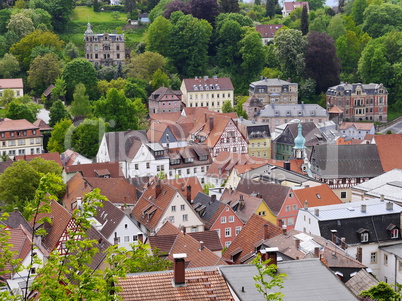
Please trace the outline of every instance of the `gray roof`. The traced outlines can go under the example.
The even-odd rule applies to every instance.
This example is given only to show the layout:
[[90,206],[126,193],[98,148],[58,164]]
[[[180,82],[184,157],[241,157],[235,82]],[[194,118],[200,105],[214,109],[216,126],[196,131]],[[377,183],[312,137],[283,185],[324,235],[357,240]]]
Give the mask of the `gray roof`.
[[[283,301],[319,301],[358,300],[339,279],[336,275],[331,272],[319,259],[303,259],[305,260],[287,261],[278,263],[278,272],[288,275],[284,280],[283,289],[274,288],[273,291],[281,291],[284,295]],[[253,276],[257,275],[257,268],[253,265],[232,265],[228,266],[221,266],[220,269],[224,277],[239,299],[243,301],[261,301],[265,300],[262,294],[256,290]],[[244,286],[244,292],[241,291]]]
[[377,280],[369,273],[366,270],[362,269],[349,280],[344,284],[357,296],[363,291],[368,289],[378,284],[379,281]]
[[140,148],[142,144],[149,142],[145,130],[139,130],[135,131],[127,130],[129,131],[115,132],[111,132],[105,133],[105,135],[108,151],[109,156],[111,161],[119,161],[132,160]]
[[386,95],[388,93],[386,88],[381,84],[374,83],[366,84],[356,83],[350,84],[346,83],[342,83],[340,84],[335,86],[329,87],[326,93],[331,95],[335,95],[337,91],[338,92],[341,92],[339,91],[345,92],[346,95],[350,95],[351,93],[355,93],[357,86],[361,86],[363,92],[371,95],[378,94],[378,89],[383,88]]
[[268,118],[277,117],[299,118],[302,117],[328,117],[328,112],[324,108],[316,104],[273,104],[265,106],[264,110],[261,110],[259,116]]
[[330,179],[347,178],[373,178],[383,173],[383,171],[376,145],[372,144],[342,145],[327,144],[325,145],[314,145],[310,157],[311,169],[312,173],[322,178]]
[[274,79],[265,78],[265,79],[251,83],[250,86],[269,86],[288,85],[299,85],[296,83],[291,83],[287,81],[276,78]]
[[383,250],[387,252],[395,255],[400,258],[402,258],[402,243],[398,243],[400,244],[390,245],[392,246],[379,247]]
[[212,225],[215,221],[215,219],[219,216],[215,215],[218,211],[220,212],[225,205],[221,202],[217,200],[211,202],[211,197],[199,191],[194,199],[193,206],[194,210],[198,213],[201,209],[199,209],[203,207],[205,208],[204,212],[200,215],[200,217]]

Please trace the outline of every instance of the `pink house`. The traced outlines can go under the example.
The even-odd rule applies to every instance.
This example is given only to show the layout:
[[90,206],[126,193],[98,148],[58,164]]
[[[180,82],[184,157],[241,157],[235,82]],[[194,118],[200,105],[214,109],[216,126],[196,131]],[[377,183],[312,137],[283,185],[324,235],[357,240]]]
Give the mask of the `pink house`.
[[289,16],[290,13],[297,8],[303,8],[304,4],[307,8],[307,12],[309,13],[310,12],[309,7],[309,3],[307,2],[284,2],[284,5],[282,11],[282,16],[285,17]]
[[176,92],[166,87],[160,87],[152,93],[148,99],[149,101],[149,114],[158,113],[163,113],[180,112],[182,107],[181,96],[181,91]]

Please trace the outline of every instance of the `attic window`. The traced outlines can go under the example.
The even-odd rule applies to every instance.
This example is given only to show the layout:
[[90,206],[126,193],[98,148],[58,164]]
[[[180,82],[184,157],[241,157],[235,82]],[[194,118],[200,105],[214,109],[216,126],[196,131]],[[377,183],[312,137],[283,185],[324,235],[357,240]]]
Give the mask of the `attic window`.
[[321,198],[320,194],[317,193],[316,195],[318,199],[322,199]]
[[369,234],[370,233],[364,232],[366,233],[362,233],[361,236],[361,242],[368,242]]
[[395,228],[396,229],[392,229],[391,232],[391,239],[399,238],[399,229]]

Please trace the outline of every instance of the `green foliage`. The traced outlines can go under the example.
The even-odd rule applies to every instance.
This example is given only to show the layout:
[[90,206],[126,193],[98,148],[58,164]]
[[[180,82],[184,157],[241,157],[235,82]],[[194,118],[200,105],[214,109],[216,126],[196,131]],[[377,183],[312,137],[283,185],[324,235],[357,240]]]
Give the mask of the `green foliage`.
[[2,59],[0,59],[0,76],[3,78],[11,78],[15,76],[20,70],[19,62],[18,61],[12,54],[6,53]]
[[365,297],[367,297],[373,300],[384,301],[393,301],[400,300],[401,296],[401,294],[394,291],[391,286],[387,283],[380,281],[378,284],[372,287],[371,288],[360,293],[360,296]]
[[150,25],[147,32],[146,37],[146,50],[152,52],[156,52],[164,56],[168,56],[169,46],[169,39],[173,25],[167,19],[162,16],[158,16]]
[[366,0],[356,0],[354,1],[353,2],[353,6],[351,15],[353,18],[354,22],[358,25],[362,24],[364,20],[363,17],[364,12],[367,7],[368,7],[367,2]]
[[166,61],[164,57],[158,53],[146,51],[146,52],[142,53],[138,55],[134,55],[130,60],[130,62],[127,66],[127,76],[142,79],[148,82],[151,81],[153,75],[155,71],[159,69],[163,70],[166,65]]
[[64,56],[65,60],[70,61],[74,59],[79,57],[79,50],[77,46],[72,42],[67,43],[67,44],[64,49]]
[[22,13],[17,13],[12,15],[9,22],[7,26],[8,30],[13,32],[20,38],[21,38],[33,32],[35,29],[34,25],[32,20],[24,14]]
[[84,84],[80,83],[76,86],[73,96],[73,101],[70,108],[70,111],[73,116],[77,116],[79,115],[86,116],[92,112],[92,107],[89,98],[86,94],[86,89]]
[[99,144],[102,138],[105,131],[106,126],[102,118],[98,119],[94,118],[92,119],[86,119],[79,125],[75,128],[73,133],[71,137],[71,144],[75,151],[81,154],[86,157],[92,158],[96,155],[99,148]]
[[21,103],[17,101],[12,101],[10,104],[6,113],[6,117],[15,120],[21,119],[25,119],[32,123],[36,120],[36,115],[29,108],[26,104]]
[[52,104],[58,100],[64,100],[64,97],[66,93],[66,83],[63,77],[61,76],[59,76],[56,80],[54,87],[51,92],[51,95],[50,100],[46,100],[45,103],[45,108],[49,110],[51,108]]
[[120,18],[120,13],[115,11],[114,10],[111,14],[113,19],[115,20],[119,20]]
[[47,146],[47,150],[50,152],[57,152],[62,153],[71,146],[71,132],[73,131],[74,127],[71,120],[69,119],[64,119],[56,123],[54,127],[50,138]]
[[342,16],[339,14],[337,15],[335,15],[331,20],[327,28],[327,34],[333,38],[335,42],[339,37],[340,37],[346,34],[346,30]]
[[246,111],[243,110],[243,105],[246,101],[248,98],[248,96],[236,96],[235,99],[235,104],[236,102],[235,109],[236,114],[237,112],[238,117],[243,117],[244,119],[248,119],[248,115],[247,115]]
[[300,28],[303,35],[306,35],[308,33],[309,27],[308,16],[307,7],[308,6],[304,5],[303,6],[301,17],[301,26]]
[[11,10],[5,9],[1,9],[0,7],[0,34],[3,34],[7,32],[7,25],[11,17]]
[[[7,211],[12,211],[16,206],[22,212],[27,204],[34,200],[35,192],[39,186],[41,178],[45,175],[51,173],[61,176],[62,169],[58,164],[53,161],[48,161],[41,158],[36,158],[28,162],[21,160],[15,162],[8,168],[5,171],[0,177],[0,190],[1,188],[0,198],[5,201]],[[56,194],[59,195],[64,192],[64,185],[59,185]],[[24,190],[20,188],[24,186]]]
[[169,76],[160,69],[158,69],[153,73],[150,85],[151,85],[152,89],[155,90],[162,86],[169,87]]
[[222,113],[229,113],[234,112],[234,109],[233,108],[230,100],[227,100],[223,103],[222,108]]
[[50,115],[49,125],[52,127],[58,122],[63,119],[67,118],[69,119],[71,118],[66,108],[61,100],[56,100],[58,101],[55,101],[50,109],[49,117]]
[[214,186],[214,185],[210,183],[205,183],[203,187],[203,190],[204,194],[209,195],[210,189],[215,187]]
[[5,109],[7,109],[10,103],[15,100],[14,93],[14,91],[10,89],[6,89],[3,91],[3,95],[0,99],[0,105],[7,108]]
[[271,290],[275,288],[283,289],[283,280],[287,275],[282,273],[277,273],[278,267],[274,264],[269,264],[269,260],[261,262],[261,255],[259,254],[252,262],[256,267],[259,273],[253,277],[257,291],[264,295],[265,300],[276,301],[282,301],[285,296],[280,292],[275,292]]
[[[362,29],[366,32],[373,38],[377,38],[382,36],[389,32],[394,31],[398,31],[402,30],[402,6],[388,3],[385,3],[380,5],[371,5],[364,11],[364,15]],[[358,22],[355,23],[359,24]]]

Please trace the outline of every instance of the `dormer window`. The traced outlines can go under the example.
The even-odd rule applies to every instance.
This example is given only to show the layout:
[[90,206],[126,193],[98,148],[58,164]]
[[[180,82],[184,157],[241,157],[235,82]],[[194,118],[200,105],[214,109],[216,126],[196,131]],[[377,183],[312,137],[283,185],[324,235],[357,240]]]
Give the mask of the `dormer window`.
[[369,240],[369,231],[367,229],[361,228],[356,232],[360,235],[360,241],[363,242],[368,242]]
[[399,237],[399,229],[395,228],[396,229],[391,230],[391,238],[394,239]]

